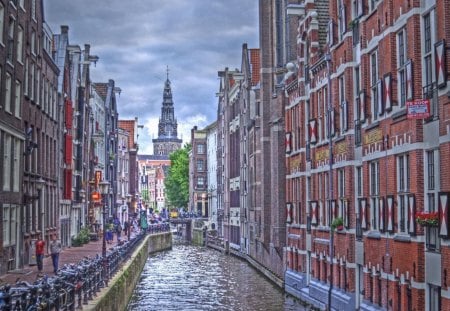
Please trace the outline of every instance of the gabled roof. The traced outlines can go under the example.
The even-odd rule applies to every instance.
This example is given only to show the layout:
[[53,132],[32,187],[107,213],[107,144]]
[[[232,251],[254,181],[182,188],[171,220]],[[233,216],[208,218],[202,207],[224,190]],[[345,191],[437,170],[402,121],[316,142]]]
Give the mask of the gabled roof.
[[109,83],[92,83],[93,87],[99,96],[105,101],[107,96],[108,84]]
[[119,121],[118,127],[129,132],[128,147],[130,149],[134,149],[135,147],[134,136],[135,138],[135,124],[137,121],[133,119],[134,120],[119,120],[118,123]]

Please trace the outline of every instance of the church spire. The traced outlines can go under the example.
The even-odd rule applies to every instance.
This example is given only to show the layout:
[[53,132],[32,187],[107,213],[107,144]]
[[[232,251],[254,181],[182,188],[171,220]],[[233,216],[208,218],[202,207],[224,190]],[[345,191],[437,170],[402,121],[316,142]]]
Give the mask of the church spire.
[[182,140],[177,138],[177,121],[174,115],[174,107],[172,95],[171,84],[169,77],[169,70],[168,65],[166,69],[167,78],[164,85],[163,97],[163,101],[161,111],[161,116],[159,120],[158,129],[158,139],[153,139],[154,149],[154,155],[167,155],[172,152],[180,148]]

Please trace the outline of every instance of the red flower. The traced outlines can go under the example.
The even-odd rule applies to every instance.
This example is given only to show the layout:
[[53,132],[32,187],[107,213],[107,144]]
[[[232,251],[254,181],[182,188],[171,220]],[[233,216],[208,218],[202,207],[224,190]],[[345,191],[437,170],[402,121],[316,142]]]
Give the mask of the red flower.
[[421,225],[424,226],[438,226],[439,224],[439,216],[438,212],[425,212],[421,211],[423,212],[417,212],[415,216],[416,218],[416,222]]

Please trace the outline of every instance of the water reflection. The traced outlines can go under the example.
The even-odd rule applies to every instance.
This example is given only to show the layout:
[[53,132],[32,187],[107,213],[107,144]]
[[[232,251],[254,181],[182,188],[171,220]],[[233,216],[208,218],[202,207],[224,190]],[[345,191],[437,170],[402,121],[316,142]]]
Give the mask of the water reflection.
[[150,256],[147,262],[127,310],[264,310],[305,310],[300,304],[291,298],[286,297],[280,289],[271,283],[244,261],[207,248],[179,244],[175,244],[172,250],[163,252]]

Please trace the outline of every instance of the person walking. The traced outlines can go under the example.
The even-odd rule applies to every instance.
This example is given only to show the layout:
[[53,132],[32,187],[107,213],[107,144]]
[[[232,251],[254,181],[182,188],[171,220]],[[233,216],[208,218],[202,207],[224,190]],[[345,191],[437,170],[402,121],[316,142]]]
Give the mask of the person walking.
[[38,269],[39,275],[42,275],[43,265],[43,261],[45,249],[45,242],[42,238],[40,234],[35,244],[35,247],[36,261]]
[[54,234],[53,239],[50,244],[50,249],[52,260],[54,273],[57,274],[58,269],[59,255],[62,249],[61,242],[58,240],[56,234],[55,236]]

